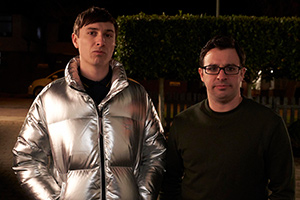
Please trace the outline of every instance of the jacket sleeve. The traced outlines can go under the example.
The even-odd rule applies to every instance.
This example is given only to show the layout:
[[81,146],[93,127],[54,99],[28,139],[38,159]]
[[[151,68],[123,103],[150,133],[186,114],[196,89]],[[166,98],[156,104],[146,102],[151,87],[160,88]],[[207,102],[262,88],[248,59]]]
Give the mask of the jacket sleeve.
[[163,129],[157,113],[153,104],[148,96],[148,102],[146,114],[146,118],[144,132],[144,139],[142,153],[142,162],[140,170],[138,184],[139,182],[140,193],[143,199],[151,200],[150,199],[156,200],[158,195],[163,178],[163,176],[165,169],[165,164],[166,148],[165,139],[163,133]]
[[49,166],[51,165],[51,154],[47,131],[47,127],[45,121],[45,116],[43,115],[43,111],[39,97],[38,97],[33,104],[30,109],[28,113],[19,135],[16,142],[15,146],[12,151],[14,156],[13,161],[13,169],[15,172],[19,181],[20,181],[23,188],[29,195],[35,199],[41,199],[46,200],[58,199],[60,192],[60,188],[53,177],[50,172]]
[[269,197],[272,200],[290,200],[295,199],[295,177],[293,157],[291,148],[290,141],[287,130],[282,120],[277,123],[277,127],[274,127],[274,131],[272,137],[268,146],[267,152],[266,161],[267,174],[270,181],[268,186],[271,193]]
[[176,125],[178,125],[178,122],[175,117],[172,125],[168,139],[167,160],[166,158],[167,163],[166,172],[163,182],[162,188],[160,196],[160,200],[180,200],[181,198],[181,188],[182,178],[184,174],[183,160],[182,160],[178,146],[177,131]]

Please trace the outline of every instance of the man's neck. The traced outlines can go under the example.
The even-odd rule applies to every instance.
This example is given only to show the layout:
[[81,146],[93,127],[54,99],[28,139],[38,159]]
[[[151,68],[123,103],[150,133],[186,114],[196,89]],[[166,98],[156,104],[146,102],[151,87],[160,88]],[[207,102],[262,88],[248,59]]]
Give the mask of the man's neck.
[[104,79],[108,73],[109,71],[109,62],[107,65],[99,66],[88,65],[83,63],[80,63],[80,71],[82,75],[83,76],[93,81],[100,81]]
[[217,100],[213,98],[209,98],[208,96],[209,107],[215,112],[226,112],[230,111],[234,109],[241,103],[243,98],[239,95],[229,101],[223,101]]

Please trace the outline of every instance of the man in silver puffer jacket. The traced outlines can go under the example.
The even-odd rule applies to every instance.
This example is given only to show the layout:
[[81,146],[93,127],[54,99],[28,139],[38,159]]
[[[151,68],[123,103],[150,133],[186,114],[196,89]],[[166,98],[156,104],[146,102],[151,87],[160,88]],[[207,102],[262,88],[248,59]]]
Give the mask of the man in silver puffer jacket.
[[[74,45],[79,50],[80,56],[72,59],[68,64],[65,71],[65,77],[57,80],[45,87],[32,104],[13,150],[14,158],[14,164],[13,169],[25,190],[35,199],[67,199],[72,200],[103,199],[120,199],[125,200],[156,199],[159,191],[165,166],[165,155],[166,149],[162,126],[152,102],[144,88],[139,84],[127,78],[123,66],[118,62],[111,59],[113,50],[109,49],[110,39],[114,41],[108,34],[116,35],[116,27],[113,21],[108,20],[103,22],[103,16],[100,21],[88,22],[80,27],[80,36],[73,33],[72,37]],[[94,61],[87,56],[93,55],[94,60],[99,59],[94,66],[107,66],[107,72],[102,78],[108,82],[104,87],[108,87],[107,93],[102,99],[94,93],[97,89],[91,92],[90,87],[96,82],[85,72],[88,61]],[[93,7],[84,12],[81,17],[91,14],[104,15],[111,16],[106,10]],[[89,39],[91,43],[91,47],[98,52],[87,53],[81,48],[87,48]],[[86,28],[97,33],[83,35]],[[86,82],[81,80],[90,79]],[[83,39],[89,37],[87,41]]]

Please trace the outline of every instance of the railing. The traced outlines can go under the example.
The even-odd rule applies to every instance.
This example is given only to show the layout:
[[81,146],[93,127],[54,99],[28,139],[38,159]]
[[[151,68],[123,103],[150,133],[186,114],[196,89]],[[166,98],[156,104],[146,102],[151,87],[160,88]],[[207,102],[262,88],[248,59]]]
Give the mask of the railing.
[[257,102],[262,104],[270,108],[280,115],[282,117],[286,124],[288,126],[299,119],[300,119],[300,100],[298,99],[292,98],[292,99],[276,97],[256,97],[255,99]]
[[[201,101],[206,98],[206,94],[190,93],[186,93],[182,94],[169,94],[165,96],[164,116],[165,120],[165,124],[163,124],[166,132],[168,132],[173,120],[175,116],[189,107]],[[291,99],[276,97],[255,97],[253,100],[266,106],[270,108],[280,115],[283,119],[287,126],[287,127],[294,122],[300,119],[300,99]]]
[[184,93],[178,94],[174,93],[176,94],[169,94],[165,96],[165,100],[164,113],[165,122],[164,126],[166,130],[164,131],[168,132],[171,125],[174,117],[178,114],[186,109],[191,106],[201,101],[206,98],[206,94],[192,93]]

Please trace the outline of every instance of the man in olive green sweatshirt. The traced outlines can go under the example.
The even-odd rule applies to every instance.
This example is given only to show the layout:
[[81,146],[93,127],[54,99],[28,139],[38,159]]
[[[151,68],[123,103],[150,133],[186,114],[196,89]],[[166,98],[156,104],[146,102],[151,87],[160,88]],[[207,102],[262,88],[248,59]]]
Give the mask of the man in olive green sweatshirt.
[[180,114],[174,119],[168,141],[167,170],[160,199],[209,200],[265,200],[269,199],[288,200],[295,199],[295,180],[293,159],[289,137],[284,123],[280,117],[268,108],[253,101],[242,97],[240,93],[240,85],[243,80],[246,71],[245,67],[245,54],[236,41],[232,37],[216,36],[201,49],[199,74],[207,89],[207,99],[191,107]]

